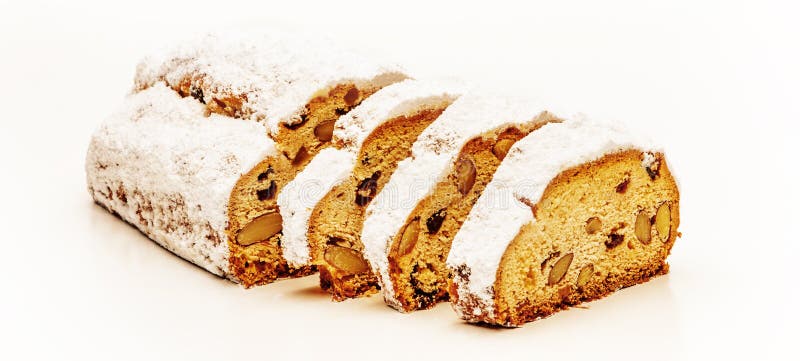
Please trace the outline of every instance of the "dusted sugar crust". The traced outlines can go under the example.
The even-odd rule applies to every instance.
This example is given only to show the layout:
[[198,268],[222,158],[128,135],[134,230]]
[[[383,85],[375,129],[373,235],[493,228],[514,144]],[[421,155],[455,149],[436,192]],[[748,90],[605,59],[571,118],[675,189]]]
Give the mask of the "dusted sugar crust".
[[214,274],[236,280],[236,276],[229,271],[228,222],[228,198],[239,177],[257,164],[261,159],[277,153],[273,141],[264,136],[265,128],[257,123],[216,115],[206,116],[203,105],[193,99],[182,99],[176,93],[162,85],[156,85],[146,90],[128,96],[120,108],[108,118],[92,136],[86,160],[87,186],[95,202],[139,229],[143,233],[165,248]]
[[[461,317],[468,321],[509,326],[517,326],[579,303],[602,297],[620,288],[644,282],[669,270],[665,260],[678,234],[679,216],[679,192],[662,153],[649,143],[610,126],[580,120],[547,126],[516,144],[457,235],[448,258],[448,266],[454,274],[452,290],[453,306]],[[656,215],[663,206],[668,208],[669,224],[667,235],[656,223]]]
[[[407,78],[398,67],[382,65],[356,53],[338,47],[333,43],[299,35],[252,32],[245,34],[218,33],[205,35],[144,59],[138,66],[135,81],[135,91],[141,91],[164,83],[183,97],[192,98],[204,105],[206,114],[219,114],[251,121],[265,127],[264,135],[273,138],[277,152],[264,159],[242,175],[231,192],[228,207],[229,223],[226,231],[230,253],[230,270],[245,287],[268,283],[278,278],[301,276],[313,272],[313,267],[306,265],[290,266],[283,257],[281,245],[281,217],[276,201],[284,186],[313,159],[316,154],[330,145],[335,122],[380,88]],[[264,239],[253,239],[254,229],[264,231]]]

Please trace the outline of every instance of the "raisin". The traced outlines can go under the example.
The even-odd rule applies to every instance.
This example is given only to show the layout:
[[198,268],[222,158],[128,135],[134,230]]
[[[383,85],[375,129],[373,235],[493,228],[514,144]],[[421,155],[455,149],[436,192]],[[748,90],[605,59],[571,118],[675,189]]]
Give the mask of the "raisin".
[[277,185],[275,181],[274,180],[270,182],[270,186],[266,189],[258,190],[257,192],[257,196],[260,201],[264,201],[270,199],[271,199],[276,195]]
[[381,175],[381,171],[376,171],[372,176],[361,181],[356,191],[356,195],[355,202],[358,206],[364,206],[368,204],[376,194],[377,190],[377,181]]
[[439,231],[444,220],[447,214],[446,212],[446,208],[442,208],[444,209],[440,209],[431,215],[426,221],[426,225],[429,233],[434,234]]

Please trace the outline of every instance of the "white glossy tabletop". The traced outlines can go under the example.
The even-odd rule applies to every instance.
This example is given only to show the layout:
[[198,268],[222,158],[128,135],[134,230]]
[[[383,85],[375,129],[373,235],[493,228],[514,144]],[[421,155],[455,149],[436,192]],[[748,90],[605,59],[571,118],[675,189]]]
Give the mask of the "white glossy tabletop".
[[[797,4],[675,1],[646,4],[641,1],[544,2],[522,6],[495,0],[477,7],[428,1],[376,2],[330,1],[315,5],[294,1],[258,5],[197,1],[177,5],[145,0],[122,4],[77,1],[61,4],[3,3],[0,21],[0,210],[3,287],[0,297],[0,359],[150,359],[283,360],[316,356],[338,359],[551,359],[797,359],[798,311],[798,179],[800,103]],[[186,34],[239,23],[294,27],[323,32],[397,60],[419,75],[465,78],[487,89],[534,94],[550,104],[598,118],[627,121],[663,142],[682,187],[682,236],[672,250],[670,275],[516,329],[494,329],[468,325],[458,320],[447,303],[425,312],[400,314],[385,306],[379,297],[335,303],[318,290],[316,276],[246,290],[209,274],[176,257],[93,204],[85,188],[83,162],[90,134],[130,88],[135,64],[144,52]]]

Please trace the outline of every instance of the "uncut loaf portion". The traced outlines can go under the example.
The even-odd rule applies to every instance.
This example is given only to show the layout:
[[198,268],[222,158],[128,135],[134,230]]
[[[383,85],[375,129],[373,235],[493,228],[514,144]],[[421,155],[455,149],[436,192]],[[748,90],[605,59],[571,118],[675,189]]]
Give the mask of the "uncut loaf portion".
[[454,85],[430,81],[407,80],[381,89],[337,122],[333,135],[333,147],[324,150],[291,182],[279,193],[278,200],[284,223],[283,250],[289,264],[300,266],[311,264],[319,266],[321,287],[330,292],[336,300],[377,292],[377,283],[361,253],[363,248],[360,238],[364,212],[367,206],[393,173],[399,161],[409,156],[411,146],[417,138],[458,96],[459,92]]
[[[133,226],[166,249],[214,274],[236,281],[239,275],[232,272],[230,265],[233,254],[229,240],[233,236],[228,227],[231,220],[230,203],[242,176],[265,158],[279,154],[274,141],[264,135],[265,127],[258,123],[215,114],[207,115],[203,104],[191,98],[181,98],[177,93],[161,84],[156,84],[143,91],[129,95],[118,110],[111,115],[92,136],[86,160],[88,190],[97,203]],[[308,274],[311,267],[290,268],[272,269],[272,276]]]
[[666,259],[679,233],[679,191],[662,152],[648,141],[633,135],[618,126],[576,118],[562,123],[546,125],[515,144],[455,237],[447,261],[448,267],[453,274],[452,304],[460,317],[468,321],[508,326],[517,326],[582,302],[606,296],[618,289],[641,283],[668,271]]
[[403,312],[433,307],[437,302],[448,300],[450,274],[444,262],[452,240],[468,213],[510,148],[515,142],[548,122],[560,120],[539,104],[525,99],[513,99],[467,93],[458,99],[433,123],[426,129],[413,146],[411,156],[401,162],[383,190],[368,207],[361,237],[365,250],[365,256],[379,280],[385,301],[391,306]]
[[182,96],[195,100],[203,106],[207,114],[218,114],[250,121],[263,126],[265,136],[272,139],[277,150],[244,172],[230,194],[227,229],[230,254],[230,273],[245,286],[268,283],[278,278],[298,275],[283,259],[280,246],[282,219],[276,202],[277,194],[319,151],[331,145],[332,133],[336,120],[381,88],[407,78],[398,66],[383,64],[339,46],[328,40],[292,34],[256,32],[208,34],[146,57],[137,68],[134,91],[143,91],[159,84],[164,84]]

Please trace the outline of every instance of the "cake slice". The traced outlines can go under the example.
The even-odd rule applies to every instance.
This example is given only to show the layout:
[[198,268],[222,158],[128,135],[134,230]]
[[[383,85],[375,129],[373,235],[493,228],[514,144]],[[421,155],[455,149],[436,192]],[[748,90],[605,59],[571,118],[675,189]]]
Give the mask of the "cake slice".
[[476,200],[511,146],[515,142],[544,124],[557,119],[537,104],[521,100],[514,100],[470,94],[461,97],[442,113],[439,119],[426,129],[413,146],[411,156],[401,162],[383,190],[368,207],[361,237],[364,244],[366,258],[380,282],[386,302],[397,310],[408,311],[432,307],[437,302],[448,299],[448,283],[451,275],[445,265],[445,258],[453,237]]
[[162,83],[181,95],[202,104],[207,114],[218,114],[249,121],[262,125],[265,137],[271,138],[277,151],[243,173],[231,195],[228,224],[231,273],[246,286],[267,283],[277,278],[293,275],[281,254],[280,242],[282,221],[276,202],[277,194],[321,149],[330,146],[335,121],[380,88],[407,78],[399,68],[380,64],[366,57],[341,48],[329,41],[293,35],[257,32],[245,34],[224,33],[207,35],[145,58],[138,66],[135,78],[135,91],[142,91]]
[[453,305],[460,317],[468,321],[508,326],[517,326],[579,303],[608,295],[618,289],[643,282],[668,270],[665,260],[679,232],[679,191],[662,152],[647,141],[639,139],[616,126],[577,119],[557,124],[548,124],[515,144],[454,239],[447,261],[448,268],[454,275],[452,291]]
[[[248,282],[250,275],[236,273],[238,269],[231,267],[232,259],[238,256],[230,246],[236,242],[244,244],[261,239],[262,234],[274,233],[280,229],[280,217],[275,213],[268,213],[258,218],[257,224],[239,233],[232,232],[229,226],[241,216],[230,210],[240,208],[246,200],[238,196],[248,184],[244,182],[253,168],[265,159],[279,155],[275,142],[265,135],[266,129],[260,123],[213,114],[207,116],[204,105],[192,98],[181,98],[177,93],[161,84],[156,84],[147,89],[129,96],[115,113],[109,117],[93,135],[86,159],[88,189],[96,202],[135,227],[163,247],[213,273],[237,281]],[[309,274],[312,267],[289,267],[280,261],[279,249],[275,249],[276,254],[263,256],[271,265],[258,264],[260,280]]]
[[381,89],[349,113],[340,118],[333,133],[334,147],[323,150],[302,172],[279,193],[278,202],[283,216],[284,236],[281,244],[288,263],[296,266],[317,265],[320,272],[320,284],[338,300],[377,292],[377,282],[361,253],[363,249],[360,237],[364,211],[372,199],[383,187],[396,168],[397,162],[409,156],[410,148],[421,132],[439,116],[457,97],[457,93],[452,86],[433,82],[407,80]]

